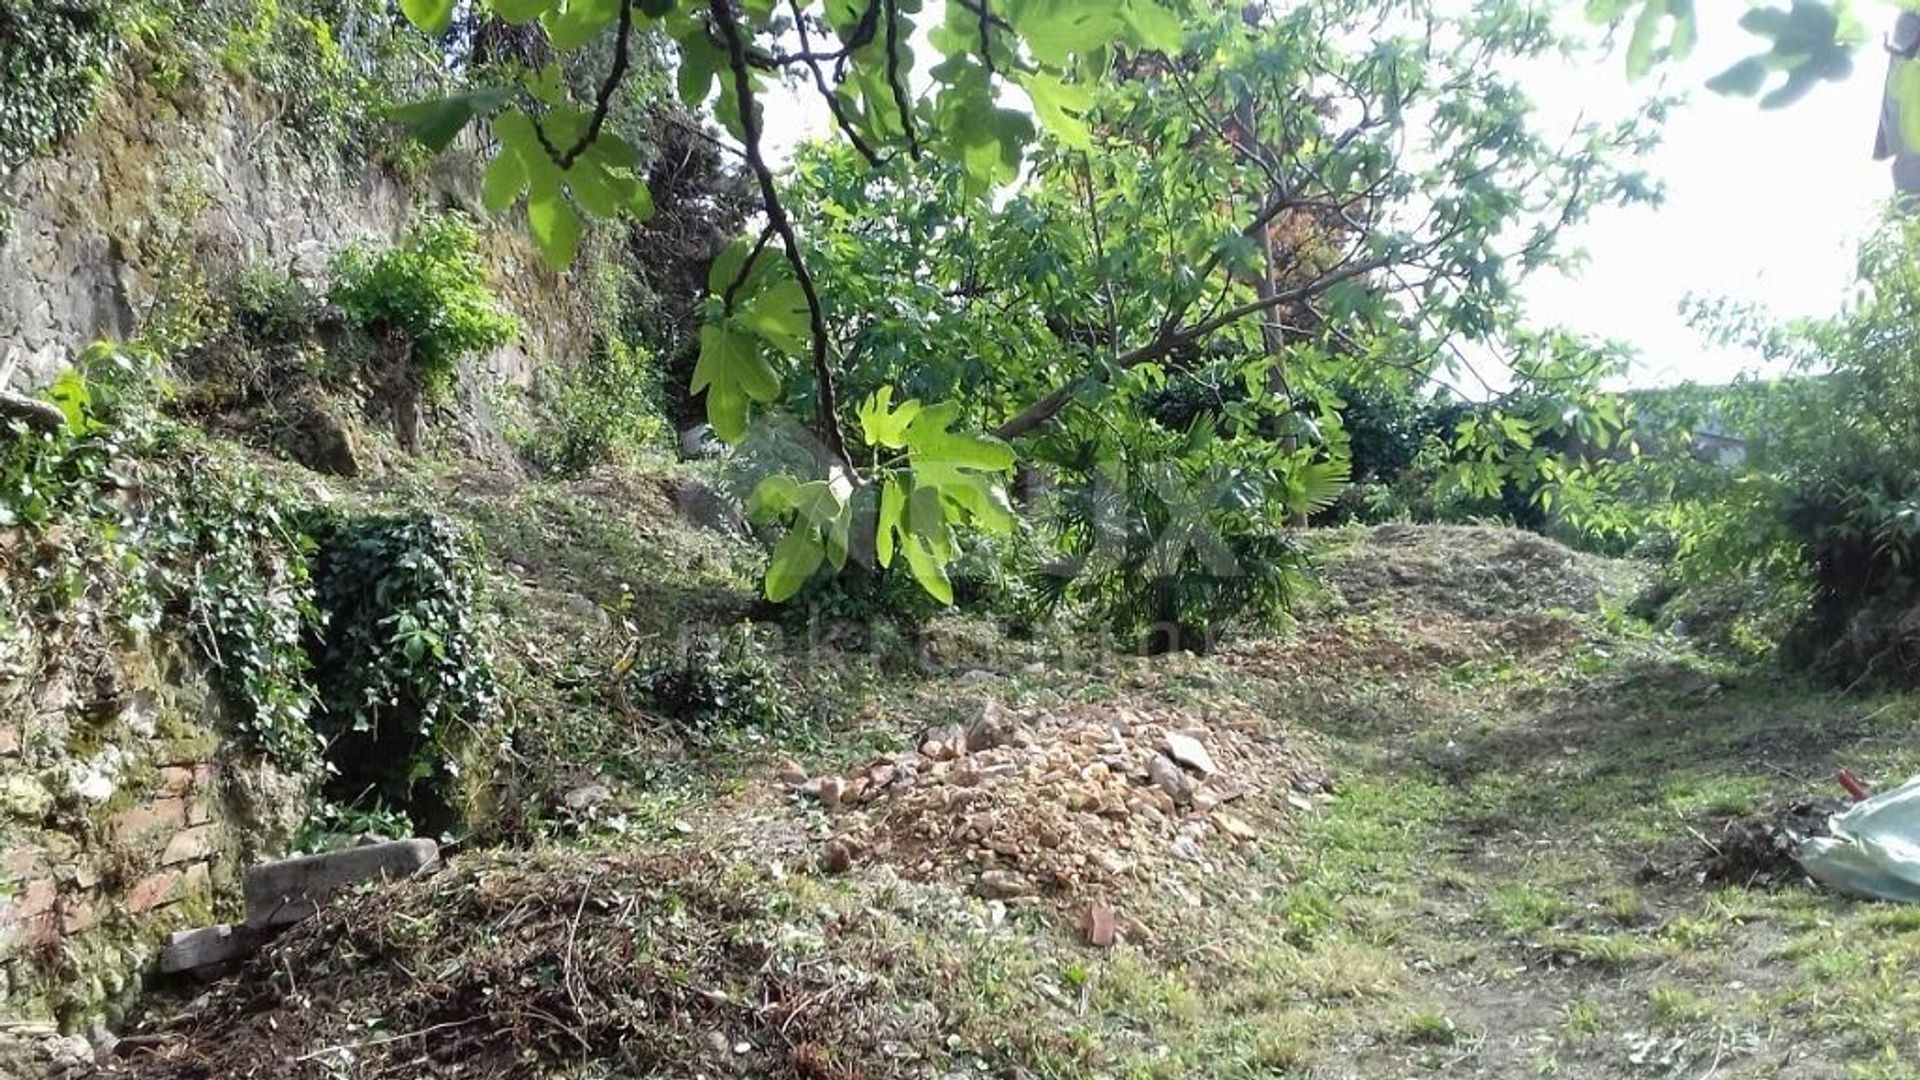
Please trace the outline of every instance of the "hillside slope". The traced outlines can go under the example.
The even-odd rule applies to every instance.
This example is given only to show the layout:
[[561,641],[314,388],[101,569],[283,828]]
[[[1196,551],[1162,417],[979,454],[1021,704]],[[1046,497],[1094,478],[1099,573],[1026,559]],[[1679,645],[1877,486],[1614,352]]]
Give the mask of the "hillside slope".
[[[1506,530],[1387,527],[1318,537],[1327,589],[1294,630],[1205,657],[1090,658],[948,622],[932,632],[962,664],[879,671],[868,655],[814,652],[784,661],[782,679],[798,699],[832,702],[795,728],[688,747],[680,766],[624,791],[572,836],[460,854],[435,878],[353,898],[290,934],[209,993],[152,1010],[141,1040],[114,1071],[137,1076],[1377,1076],[1906,1075],[1920,1001],[1903,988],[1919,942],[1903,910],[1859,904],[1712,863],[1713,842],[1749,817],[1824,790],[1835,763],[1888,780],[1917,762],[1908,744],[1920,710],[1910,698],[1855,700],[1708,663],[1618,614],[1636,572]],[[1212,761],[1164,785],[1150,764],[1170,732],[1201,744]],[[633,611],[657,610],[688,592],[637,580]],[[563,567],[570,549],[564,528],[548,553]]]

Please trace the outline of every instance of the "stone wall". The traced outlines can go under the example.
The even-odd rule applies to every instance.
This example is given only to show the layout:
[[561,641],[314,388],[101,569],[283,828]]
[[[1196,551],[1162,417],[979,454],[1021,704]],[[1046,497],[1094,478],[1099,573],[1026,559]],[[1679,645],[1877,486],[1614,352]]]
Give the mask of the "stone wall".
[[[81,133],[0,181],[0,367],[10,388],[28,388],[51,380],[79,350],[95,340],[127,338],[137,330],[183,262],[272,266],[320,282],[335,251],[357,240],[392,242],[421,208],[477,208],[477,166],[471,152],[455,151],[436,160],[426,176],[404,182],[377,164],[301,147],[275,124],[273,107],[247,88],[227,84],[161,94],[130,70],[99,101],[94,118]],[[493,226],[484,238],[496,288],[520,317],[522,337],[487,359],[475,374],[495,383],[527,385],[536,364],[574,356],[587,336],[586,304],[566,278],[543,267],[517,220]]]
[[47,676],[39,686],[0,685],[0,949],[0,1018],[53,1021],[71,1030],[101,1019],[114,1022],[139,989],[139,980],[169,930],[197,926],[238,909],[240,873],[249,862],[285,846],[309,801],[313,778],[283,775],[259,757],[238,752],[219,737],[226,729],[220,698],[194,654],[163,639],[135,642],[111,656],[86,649],[87,664],[60,663],[48,653],[60,647],[55,635],[36,635],[28,661]]
[[[0,633],[0,1022],[48,1022],[69,1031],[119,1019],[169,931],[237,916],[243,866],[284,852],[311,802],[315,777],[285,775],[226,740],[232,730],[201,658],[156,633],[131,642],[87,616],[0,612],[0,631],[24,629],[24,636]],[[472,155],[444,157],[427,176],[406,183],[370,163],[304,156],[273,123],[273,109],[245,88],[224,85],[162,95],[128,72],[120,86],[102,95],[94,120],[77,137],[0,180],[0,384],[27,389],[52,379],[90,342],[132,336],[181,277],[265,264],[319,283],[336,251],[360,239],[391,243],[422,208],[477,207]],[[517,221],[485,227],[482,242],[495,287],[521,320],[522,338],[462,375],[468,404],[485,400],[484,384],[527,384],[537,364],[562,363],[585,350],[589,314],[581,289],[543,267]],[[0,529],[0,553],[20,536]]]

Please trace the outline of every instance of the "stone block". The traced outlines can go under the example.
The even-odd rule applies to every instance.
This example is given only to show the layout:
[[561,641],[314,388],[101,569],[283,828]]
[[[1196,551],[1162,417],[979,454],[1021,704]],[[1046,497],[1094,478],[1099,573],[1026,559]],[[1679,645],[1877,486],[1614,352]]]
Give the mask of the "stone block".
[[438,864],[438,847],[432,840],[414,839],[381,843],[267,863],[247,869],[244,886],[247,925],[255,928],[295,923],[312,915],[333,893],[365,882],[402,880],[416,875]]
[[266,936],[259,930],[225,924],[176,932],[170,938],[159,959],[158,966],[162,973],[175,973],[200,969],[243,959],[255,952]]
[[216,839],[212,825],[200,825],[183,830],[170,838],[161,856],[161,865],[170,866],[206,858],[214,853]]
[[5,918],[21,921],[50,912],[54,907],[57,897],[56,882],[51,878],[39,878],[27,882],[4,912]]
[[68,935],[82,933],[95,927],[99,921],[99,913],[92,896],[70,896],[61,904],[61,923],[63,932]]
[[135,883],[127,895],[125,903],[127,911],[132,914],[141,914],[184,899],[196,893],[205,893],[210,886],[210,876],[206,863],[191,865],[179,870],[165,870],[148,876]]

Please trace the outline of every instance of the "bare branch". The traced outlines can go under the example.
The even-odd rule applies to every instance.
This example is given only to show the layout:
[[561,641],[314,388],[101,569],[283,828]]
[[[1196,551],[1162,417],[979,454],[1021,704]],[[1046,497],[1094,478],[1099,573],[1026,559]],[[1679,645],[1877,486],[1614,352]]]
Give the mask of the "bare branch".
[[[1181,347],[1199,340],[1242,319],[1317,295],[1343,282],[1392,265],[1396,259],[1386,256],[1379,256],[1330,271],[1301,286],[1270,293],[1189,326],[1170,331],[1164,329],[1148,342],[1119,357],[1113,366],[1122,371],[1163,358]],[[1056,389],[997,428],[994,433],[1002,439],[1012,439],[1032,431],[1048,421],[1070,402],[1080,389],[1077,380]]]
[[853,147],[871,167],[879,167],[883,162],[857,131],[841,100],[829,85],[819,61],[813,54],[808,25],[799,0],[788,0],[802,46],[804,63],[811,73],[818,93],[825,99],[837,125]]
[[885,0],[887,67],[887,76],[908,141],[910,156],[917,162],[921,157],[922,151],[916,131],[906,87],[899,71],[899,56],[898,14],[896,0]]

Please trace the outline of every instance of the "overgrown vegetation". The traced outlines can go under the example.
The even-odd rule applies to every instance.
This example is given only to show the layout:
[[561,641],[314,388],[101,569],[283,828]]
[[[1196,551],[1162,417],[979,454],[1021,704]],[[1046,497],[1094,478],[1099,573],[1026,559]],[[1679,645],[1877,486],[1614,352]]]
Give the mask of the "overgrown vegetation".
[[379,391],[423,397],[429,405],[444,402],[451,392],[460,364],[474,355],[506,344],[518,331],[517,322],[486,287],[488,268],[479,255],[477,235],[470,221],[451,213],[429,215],[417,221],[399,246],[383,249],[363,244],[349,247],[336,258],[329,295],[351,322],[371,335],[380,354],[375,363],[397,367],[397,371],[375,370],[370,377]]
[[454,823],[449,775],[457,775],[462,747],[501,736],[499,695],[487,649],[476,576],[465,544],[444,524],[431,518],[374,516],[326,522],[314,528],[315,605],[324,614],[309,625],[305,642],[320,705],[313,724],[326,746],[329,795],[348,805],[409,807],[416,824],[435,832]]
[[116,47],[110,0],[89,3],[72,0],[23,0],[0,7],[0,174],[15,168],[43,148],[74,132],[90,114],[93,98],[112,61]]

